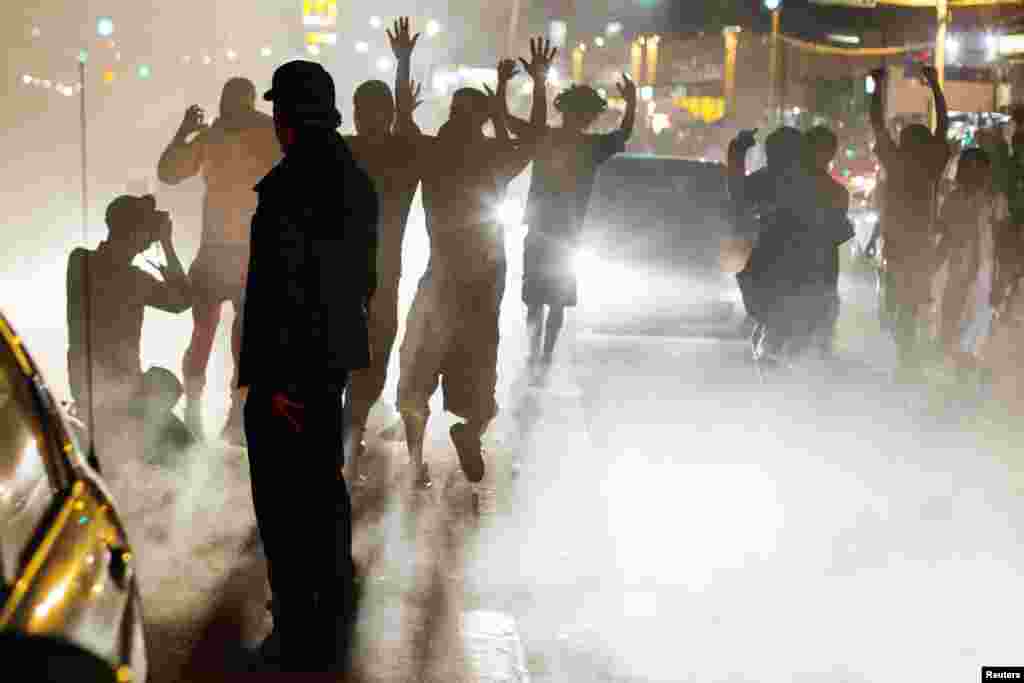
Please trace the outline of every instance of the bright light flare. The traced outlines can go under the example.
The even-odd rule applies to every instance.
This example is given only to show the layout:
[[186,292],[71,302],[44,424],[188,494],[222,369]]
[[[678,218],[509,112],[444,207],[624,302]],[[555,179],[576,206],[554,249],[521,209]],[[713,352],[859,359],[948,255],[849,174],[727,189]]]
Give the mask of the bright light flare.
[[428,37],[432,38],[439,34],[442,28],[440,22],[436,20],[432,19],[427,22],[425,29]]
[[384,56],[377,59],[377,69],[383,72],[387,72],[391,70],[393,65],[391,58]]
[[226,56],[229,61],[235,61],[238,57],[238,53],[234,50],[229,48],[226,52]]
[[506,228],[516,228],[522,225],[525,212],[522,202],[515,199],[507,199],[498,207],[498,219]]
[[764,5],[766,9],[770,11],[774,11],[780,8],[781,4],[781,0],[764,0]]
[[372,28],[376,29],[380,29],[383,25],[381,17],[374,15],[369,20],[369,24]]
[[607,36],[612,36],[617,35],[621,33],[623,29],[622,23],[617,21],[613,21],[608,23],[605,31]]
[[318,56],[322,53],[319,45],[311,44],[313,45],[307,45],[307,52],[312,56]]
[[954,36],[947,37],[946,44],[947,58],[954,61],[958,59],[961,47],[960,40]]
[[355,49],[357,53],[364,54],[368,53],[370,49],[369,43],[365,41],[360,41],[355,44]]
[[269,47],[262,47],[260,53],[262,57],[268,57],[272,56],[272,49]]
[[34,79],[31,75],[26,74],[22,76],[22,80],[25,85],[31,85]]
[[595,38],[594,42],[595,46],[600,47],[604,47],[605,45],[605,41],[604,37],[600,36],[599,36]]

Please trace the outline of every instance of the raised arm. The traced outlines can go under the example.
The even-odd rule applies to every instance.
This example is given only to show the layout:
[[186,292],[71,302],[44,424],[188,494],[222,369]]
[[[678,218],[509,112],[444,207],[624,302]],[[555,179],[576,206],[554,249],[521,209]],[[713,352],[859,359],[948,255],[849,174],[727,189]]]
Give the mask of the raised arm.
[[748,151],[756,145],[755,134],[757,129],[741,131],[737,137],[729,143],[728,154],[727,178],[729,195],[737,211],[744,211],[748,204],[745,190],[746,182],[746,156]]
[[409,17],[402,17],[394,22],[393,30],[386,30],[396,62],[395,90],[396,110],[396,117],[395,128],[396,132],[414,129],[418,130],[413,120],[413,112],[419,105],[418,99],[419,89],[414,90],[411,78],[411,56],[421,34],[410,36]]
[[[531,58],[530,63],[520,57],[519,61],[525,71],[533,80],[534,84],[531,117],[529,122],[509,115],[507,109],[505,113],[509,128],[517,137],[540,136],[547,130],[547,108],[546,89],[547,79],[551,64],[557,53],[557,48],[552,48],[549,40],[538,37],[530,40]],[[515,68],[513,63],[509,68]]]
[[[182,123],[169,144],[162,154],[158,163],[157,174],[160,181],[166,184],[175,185],[199,173],[202,165],[202,133],[208,129],[202,110],[198,105],[192,105],[186,112]],[[189,142],[188,138],[194,133],[200,133]]]
[[948,110],[946,99],[939,83],[937,71],[934,67],[930,66],[923,67],[923,74],[933,94],[936,111],[937,126],[935,132],[935,137],[940,141],[945,143],[947,139],[949,124]]
[[885,123],[882,94],[885,89],[887,74],[886,69],[876,69],[870,73],[875,81],[875,87],[870,106],[870,117],[876,140],[876,153],[884,164],[890,152],[895,149],[896,145],[889,133]]
[[623,73],[623,82],[616,85],[620,93],[626,101],[627,105],[620,127],[620,130],[624,135],[625,140],[628,140],[632,135],[634,129],[637,107],[637,89],[635,83],[631,80],[627,74]]
[[159,240],[167,259],[167,266],[150,263],[158,269],[163,277],[163,282],[155,282],[147,299],[147,305],[172,313],[181,313],[192,307],[192,296],[190,283],[174,248],[171,236],[173,224],[169,216],[165,214],[160,224]]

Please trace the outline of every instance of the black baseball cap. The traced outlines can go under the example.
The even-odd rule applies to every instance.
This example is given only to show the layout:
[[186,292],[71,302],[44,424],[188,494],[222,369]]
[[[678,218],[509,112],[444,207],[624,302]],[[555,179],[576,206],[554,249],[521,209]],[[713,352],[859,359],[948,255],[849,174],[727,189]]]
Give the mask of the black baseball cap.
[[298,123],[335,128],[341,124],[341,116],[336,107],[336,93],[333,79],[323,66],[318,63],[305,60],[293,60],[279,66],[273,74],[271,89],[264,94],[263,99],[274,103],[281,109],[297,117]]

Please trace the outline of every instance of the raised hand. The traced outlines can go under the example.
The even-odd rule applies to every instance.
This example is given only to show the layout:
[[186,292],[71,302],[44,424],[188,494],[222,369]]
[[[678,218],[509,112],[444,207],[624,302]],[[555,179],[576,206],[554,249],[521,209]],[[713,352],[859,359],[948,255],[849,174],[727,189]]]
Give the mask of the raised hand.
[[192,105],[187,109],[183,120],[179,130],[179,135],[186,137],[193,133],[201,131],[208,127],[205,121],[205,113],[199,105]]
[[503,59],[499,61],[497,71],[499,83],[507,83],[518,74],[518,68],[515,59]]
[[624,99],[629,103],[635,104],[637,97],[637,91],[636,84],[631,80],[627,74],[623,73],[622,75],[623,81],[617,84],[617,88]]
[[408,17],[401,17],[393,23],[393,30],[389,29],[386,30],[392,49],[397,60],[409,59],[421,34],[418,33],[410,37],[410,22]]
[[540,80],[546,80],[551,65],[554,58],[557,54],[557,48],[551,48],[549,39],[536,38],[530,40],[531,56],[531,62],[527,62],[520,58],[520,62],[526,71],[535,81]]

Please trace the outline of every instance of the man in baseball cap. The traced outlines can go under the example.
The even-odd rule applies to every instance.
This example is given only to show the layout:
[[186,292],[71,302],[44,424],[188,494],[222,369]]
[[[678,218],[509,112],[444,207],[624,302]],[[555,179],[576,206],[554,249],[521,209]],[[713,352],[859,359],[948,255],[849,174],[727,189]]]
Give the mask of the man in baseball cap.
[[[251,256],[245,295],[238,389],[249,388],[244,411],[255,513],[267,561],[274,608],[274,638],[267,640],[264,655],[273,655],[272,643],[280,643],[279,666],[288,671],[344,670],[355,609],[355,571],[351,551],[351,506],[342,471],[342,397],[352,371],[369,366],[368,305],[376,285],[377,196],[369,176],[357,166],[337,127],[340,123],[332,77],[318,64],[295,60],[278,67],[265,99],[274,103],[274,125],[285,157],[256,186],[259,204],[251,226]],[[302,452],[301,460],[280,457],[286,452]],[[295,496],[301,492],[305,502],[296,506]]]
[[294,60],[284,64],[277,69],[273,76],[271,89],[264,94],[263,99],[274,103],[275,110],[285,112],[291,125],[335,129],[340,126],[342,118],[336,107],[336,94],[333,78],[320,64],[304,60]]

